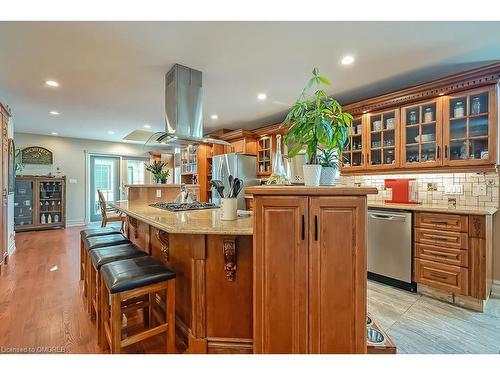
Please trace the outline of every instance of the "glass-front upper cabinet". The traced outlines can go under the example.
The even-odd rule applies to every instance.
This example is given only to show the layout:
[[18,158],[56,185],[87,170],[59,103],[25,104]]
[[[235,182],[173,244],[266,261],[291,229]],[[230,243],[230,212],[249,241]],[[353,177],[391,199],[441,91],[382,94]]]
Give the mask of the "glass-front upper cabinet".
[[26,226],[30,226],[34,224],[34,184],[33,180],[24,179],[16,177],[14,197],[14,224],[16,228]]
[[447,96],[444,100],[444,164],[451,165],[489,164],[494,162],[496,129],[495,126],[495,113],[496,94],[494,86],[494,87],[478,89]]
[[342,154],[342,170],[357,170],[366,168],[366,161],[365,154],[366,150],[365,143],[365,133],[366,116],[362,116],[353,119],[351,127],[349,129],[349,135]]
[[402,142],[402,165],[405,167],[417,167],[421,168],[426,167],[433,167],[441,164],[441,125],[442,121],[441,98],[431,101],[412,105],[402,108],[401,118]]
[[387,111],[369,114],[368,119],[367,143],[368,169],[382,169],[393,168],[399,166],[399,138],[400,134],[399,127],[399,109],[396,109]]

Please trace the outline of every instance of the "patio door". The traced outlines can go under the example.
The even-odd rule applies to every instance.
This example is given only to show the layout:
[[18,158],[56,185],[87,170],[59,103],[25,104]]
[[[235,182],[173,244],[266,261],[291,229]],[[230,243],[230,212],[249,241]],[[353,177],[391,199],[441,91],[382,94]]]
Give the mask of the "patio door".
[[90,221],[101,221],[101,213],[98,195],[97,192],[98,188],[104,195],[106,202],[120,200],[120,156],[110,156],[90,155],[90,209]]

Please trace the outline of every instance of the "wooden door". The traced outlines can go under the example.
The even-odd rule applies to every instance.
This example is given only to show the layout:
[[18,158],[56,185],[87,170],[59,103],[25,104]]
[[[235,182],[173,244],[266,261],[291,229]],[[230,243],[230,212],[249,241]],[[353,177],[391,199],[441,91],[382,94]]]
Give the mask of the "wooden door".
[[308,238],[307,227],[308,197],[277,197],[255,196],[254,271],[254,353],[307,353],[308,349]]
[[366,169],[368,161],[366,140],[368,135],[367,132],[368,125],[367,121],[367,116],[364,115],[353,119],[351,128],[349,130],[348,142],[342,153],[341,164],[341,169],[346,172]]
[[496,160],[497,147],[496,140],[498,115],[497,110],[498,104],[495,86],[481,88],[451,95],[444,97],[444,118],[443,122],[444,136],[444,165],[457,166],[463,166],[493,164]]
[[401,111],[401,163],[404,168],[421,168],[434,167],[442,165],[442,101],[440,97],[436,99],[403,107]]
[[[366,353],[366,268],[366,197],[338,197],[314,197],[310,199],[309,229],[310,233],[309,284],[310,317],[309,326],[309,353]],[[330,223],[337,223],[333,227]]]
[[367,168],[371,170],[384,169],[391,169],[399,167],[400,163],[400,128],[399,109],[393,109],[381,112],[371,113],[368,115],[367,134],[368,135],[366,144],[368,159]]

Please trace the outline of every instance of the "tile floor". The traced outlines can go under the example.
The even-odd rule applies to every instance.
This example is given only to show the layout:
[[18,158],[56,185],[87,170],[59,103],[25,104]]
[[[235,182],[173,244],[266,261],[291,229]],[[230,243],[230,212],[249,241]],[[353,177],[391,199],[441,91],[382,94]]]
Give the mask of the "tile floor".
[[481,354],[491,353],[500,354],[500,299],[492,298],[488,301],[485,313],[481,313],[465,309],[421,295],[407,292],[388,286],[371,281],[368,283],[368,310],[375,321],[385,330],[395,343],[399,353],[466,354],[470,353]]

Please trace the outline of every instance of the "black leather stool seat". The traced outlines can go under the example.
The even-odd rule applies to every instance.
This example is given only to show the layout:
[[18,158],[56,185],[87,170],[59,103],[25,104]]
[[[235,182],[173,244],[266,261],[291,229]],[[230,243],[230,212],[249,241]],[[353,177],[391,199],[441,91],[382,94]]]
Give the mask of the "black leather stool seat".
[[106,285],[111,293],[117,293],[145,286],[172,279],[176,277],[175,272],[166,267],[158,258],[150,256],[146,256],[109,263],[102,266],[100,271]]
[[84,244],[87,250],[89,250],[97,248],[113,246],[122,244],[131,243],[127,238],[121,234],[114,234],[98,236],[83,239]]
[[139,250],[134,244],[130,243],[115,246],[96,248],[89,251],[89,255],[96,269],[100,269],[101,266],[105,264],[121,260],[135,258],[149,255],[144,252]]
[[97,236],[107,235],[114,234],[121,234],[120,228],[106,227],[102,228],[93,228],[87,229],[80,231],[80,234],[82,238],[87,238]]

